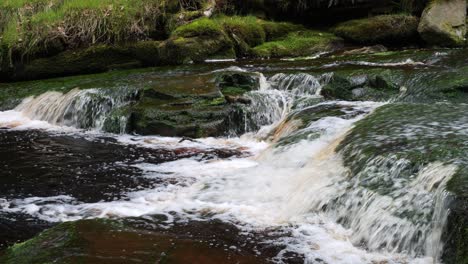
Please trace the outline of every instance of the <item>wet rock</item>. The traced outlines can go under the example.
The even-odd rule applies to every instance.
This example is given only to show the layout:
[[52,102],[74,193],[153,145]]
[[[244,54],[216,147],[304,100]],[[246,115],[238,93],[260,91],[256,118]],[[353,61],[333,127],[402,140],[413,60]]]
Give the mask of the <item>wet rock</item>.
[[328,99],[337,99],[353,101],[359,100],[380,101],[384,101],[397,96],[400,91],[400,86],[397,81],[400,76],[392,71],[390,70],[380,70],[374,73],[351,75],[346,77],[338,74],[333,74],[329,81],[322,87],[321,95]]
[[372,44],[396,45],[398,46],[405,45],[409,43],[413,43],[418,40],[418,34],[417,30],[419,21],[417,17],[406,15],[382,15],[374,17],[354,20],[341,23],[334,28],[334,33],[337,35],[353,42],[367,45]]
[[233,96],[227,95],[225,97],[228,103],[234,103],[249,104],[253,101],[249,98],[241,96]]
[[139,134],[156,134],[166,136],[179,136],[196,137],[217,136],[222,135],[225,131],[225,124],[229,111],[224,97],[210,76],[197,76],[192,75],[171,79],[165,79],[162,85],[155,84],[146,88],[143,92],[141,98],[131,109],[132,129]]
[[216,78],[216,82],[218,87],[220,88],[222,93],[227,96],[238,96],[243,94],[249,91],[259,89],[260,87],[260,79],[259,75],[255,73],[241,72],[226,72],[219,74]]
[[[447,222],[442,235],[443,252],[442,259],[444,263],[465,263],[468,255],[466,244],[468,237],[468,216],[467,212],[468,204],[468,183],[467,158],[468,148],[466,143],[467,137],[459,128],[455,128],[453,124],[464,124],[464,118],[467,108],[465,104],[405,104],[390,104],[377,109],[374,113],[357,123],[355,127],[346,137],[337,149],[343,154],[345,165],[349,167],[354,175],[359,175],[361,185],[381,195],[391,195],[391,192],[400,190],[402,185],[406,186],[422,174],[422,169],[431,164],[438,164],[440,170],[437,175],[449,172],[448,176],[438,180],[436,184],[431,185],[431,194],[445,181],[445,189],[448,193],[449,197],[441,209],[448,212]],[[432,223],[418,214],[403,212],[404,217],[413,217],[415,222],[433,227]],[[386,166],[398,168],[398,173],[391,173],[385,169]],[[375,179],[384,174],[386,178]],[[433,217],[431,212],[426,219]],[[377,170],[368,168],[377,168],[376,165],[380,165]],[[386,160],[390,163],[379,163]],[[444,166],[455,166],[449,169]],[[434,201],[431,208],[436,206]],[[421,206],[417,202],[416,207]]]
[[[240,246],[246,242],[238,241],[236,237],[247,239],[238,235],[235,228],[226,224],[213,222],[201,223],[190,223],[186,225],[179,225],[170,229],[159,227],[156,217],[151,226],[146,224],[147,220],[130,220],[126,221],[100,220],[86,220],[64,223],[42,233],[30,240],[10,247],[0,259],[4,264],[41,263],[102,263],[104,258],[106,263],[201,263],[205,264],[214,263],[267,263],[266,257],[272,257],[272,253],[279,250],[264,251],[265,256],[257,256],[254,250],[263,250],[259,246],[251,245],[247,248]],[[225,247],[225,245],[236,245],[234,249]],[[226,234],[229,228],[233,234]]]
[[381,52],[385,52],[389,50],[384,46],[382,45],[373,45],[375,46],[370,46],[364,47],[357,49],[350,50],[343,53],[345,55],[349,55],[366,54],[371,54]]
[[453,0],[449,1],[441,0],[433,0],[435,1],[430,1],[422,15],[418,30],[421,36],[428,44],[442,46],[461,46],[465,44],[466,24],[466,14],[467,6],[465,0]]
[[84,50],[66,51],[52,57],[36,59],[24,64],[20,63],[15,66],[13,73],[7,80],[28,80],[49,78],[81,74],[85,74],[109,71],[109,70],[122,69],[140,67],[141,63],[133,55],[129,49],[122,47],[113,47],[101,45],[89,48]]
[[321,93],[321,95],[328,99],[333,99],[350,100],[352,96],[352,89],[356,87],[346,78],[335,74],[334,74],[326,85],[322,88]]

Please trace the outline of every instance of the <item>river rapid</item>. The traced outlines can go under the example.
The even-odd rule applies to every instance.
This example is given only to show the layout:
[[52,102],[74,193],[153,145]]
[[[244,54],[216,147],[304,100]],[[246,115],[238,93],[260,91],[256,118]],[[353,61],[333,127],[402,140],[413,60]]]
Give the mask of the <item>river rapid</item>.
[[[253,253],[275,263],[439,263],[444,247],[443,234],[447,223],[449,196],[445,186],[464,161],[455,157],[445,160],[432,160],[410,168],[411,161],[386,143],[400,144],[405,151],[425,151],[423,137],[464,137],[468,129],[465,114],[466,105],[447,102],[415,101],[416,96],[405,96],[409,85],[416,87],[432,67],[446,67],[452,72],[457,66],[443,65],[444,51],[424,51],[385,60],[373,56],[348,59],[310,58],[294,61],[252,62],[220,62],[170,69],[165,72],[145,70],[145,75],[169,74],[173,78],[189,74],[202,76],[226,71],[251,72],[259,75],[259,89],[246,94],[250,101],[245,110],[244,127],[245,133],[197,139],[130,134],[102,132],[103,124],[112,107],[126,105],[128,96],[105,94],[111,104],[93,103],[92,96],[103,92],[98,88],[60,92],[46,92],[38,96],[25,98],[13,107],[0,112],[0,217],[0,242],[2,247],[28,239],[40,231],[63,222],[98,218],[121,219],[150,219],[156,215],[165,229],[175,228],[182,223],[219,222],[229,227],[215,235],[240,238],[224,249],[234,252],[243,248],[255,249]],[[387,100],[366,100],[348,101],[322,98],[321,90],[335,72],[364,72],[376,69],[401,72],[415,78],[394,77],[405,81],[396,95]],[[362,158],[368,146],[373,146],[378,153],[367,159]],[[367,118],[380,116],[373,127],[365,128]],[[383,111],[392,112],[396,123],[387,122]],[[412,109],[391,109],[402,104],[419,106]],[[298,119],[305,114],[314,118]],[[374,132],[358,134],[362,129]],[[407,111],[417,114],[410,118]],[[438,112],[420,110],[432,108]],[[407,143],[398,143],[402,137]],[[275,249],[266,250],[265,245]]]

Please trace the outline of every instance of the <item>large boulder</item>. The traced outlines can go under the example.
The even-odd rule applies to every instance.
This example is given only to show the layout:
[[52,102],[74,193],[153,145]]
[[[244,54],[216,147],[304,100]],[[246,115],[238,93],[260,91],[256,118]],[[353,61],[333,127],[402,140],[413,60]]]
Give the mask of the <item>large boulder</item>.
[[220,24],[213,20],[206,18],[200,18],[188,24],[181,26],[174,30],[171,36],[161,47],[160,53],[162,62],[165,64],[182,64],[196,62],[202,62],[208,59],[235,58],[235,52],[232,43]]
[[466,15],[467,5],[465,0],[433,0],[427,6],[422,15],[418,30],[422,38],[429,44],[443,46],[461,46],[465,43],[466,25]]
[[339,24],[334,28],[334,33],[339,36],[356,43],[370,45],[376,44],[395,45],[404,45],[418,41],[418,35],[417,31],[418,23],[418,18],[414,16],[399,14],[397,15],[382,15],[369,18],[359,19],[347,21]]

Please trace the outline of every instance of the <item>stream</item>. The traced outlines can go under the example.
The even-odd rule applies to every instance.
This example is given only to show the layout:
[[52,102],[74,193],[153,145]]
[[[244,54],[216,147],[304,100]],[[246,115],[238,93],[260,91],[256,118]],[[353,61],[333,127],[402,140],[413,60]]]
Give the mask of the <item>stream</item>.
[[[466,75],[466,62],[457,50],[402,52],[394,56],[362,55],[350,58],[321,57],[298,60],[230,62],[218,62],[170,68],[125,72],[93,87],[93,74],[77,88],[65,92],[49,91],[2,106],[0,116],[0,249],[28,239],[41,231],[61,223],[86,219],[133,219],[134,223],[155,223],[150,229],[208,233],[219,238],[226,252],[245,252],[274,263],[441,263],[445,245],[444,235],[449,225],[449,208],[455,199],[447,189],[448,182],[467,164],[468,143],[468,105],[433,95],[440,78],[451,78],[451,74]],[[229,126],[240,128],[220,137],[187,138],[136,134],[125,130],[128,120],[124,118],[119,121],[120,133],[104,132],[105,123],[114,108],[129,105],[136,96],[135,87],[151,80],[161,86],[176,79],[184,80],[182,85],[187,86],[223,72],[247,72],[258,76],[258,88],[245,94],[250,103],[243,107],[245,118]],[[390,97],[366,97],[350,101],[322,96],[322,90],[335,74],[344,74],[358,83],[360,75],[383,71],[400,85]],[[238,263],[260,263],[233,254]],[[128,263],[138,263],[138,257],[121,256]],[[101,86],[119,86],[110,93]],[[359,88],[352,91],[354,97],[365,91]],[[236,237],[226,243],[225,237]]]

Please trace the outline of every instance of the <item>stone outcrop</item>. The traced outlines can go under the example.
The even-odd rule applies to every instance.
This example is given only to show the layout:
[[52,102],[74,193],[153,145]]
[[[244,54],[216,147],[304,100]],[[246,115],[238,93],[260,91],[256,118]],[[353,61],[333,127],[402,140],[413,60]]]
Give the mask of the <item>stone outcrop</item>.
[[433,0],[427,6],[422,15],[418,30],[422,38],[429,44],[441,46],[461,46],[465,44],[466,24],[466,13],[467,5],[465,0]]

